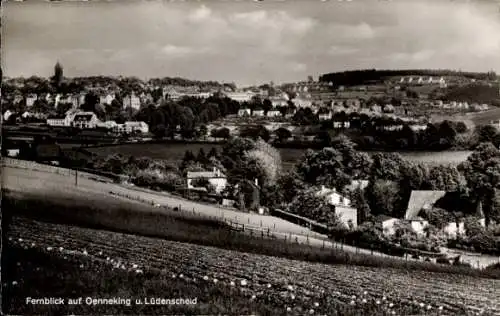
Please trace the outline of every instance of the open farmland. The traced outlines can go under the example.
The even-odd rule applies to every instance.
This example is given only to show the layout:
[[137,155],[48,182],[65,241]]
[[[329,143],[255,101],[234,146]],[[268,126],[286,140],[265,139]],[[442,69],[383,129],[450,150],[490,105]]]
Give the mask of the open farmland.
[[[202,304],[194,311],[187,308],[174,310],[178,312],[235,313],[234,308],[244,305],[251,308],[236,312],[284,314],[288,307],[290,315],[319,314],[335,315],[339,310],[344,310],[344,315],[405,315],[414,314],[471,315],[480,310],[487,310],[500,315],[500,281],[496,280],[417,271],[409,273],[399,270],[336,265],[313,264],[305,262],[251,254],[143,237],[65,226],[15,218],[8,232],[8,249],[15,247],[22,250],[40,252],[48,258],[57,258],[73,268],[68,270],[74,274],[75,280],[67,280],[59,286],[53,279],[56,275],[53,270],[49,278],[43,279],[47,274],[39,271],[52,267],[42,261],[18,261],[17,265],[12,264],[4,278],[4,306],[10,307],[6,312],[21,314],[47,312],[46,307],[26,306],[25,296],[35,297],[40,293],[69,297],[92,295],[110,297],[116,296],[137,298],[150,297],[161,297],[165,294],[186,297],[197,295]],[[124,288],[125,283],[117,282],[105,289],[109,292],[88,292],[103,288],[103,283],[88,285],[83,277],[89,268],[96,274],[111,273],[109,267],[116,273],[127,273],[126,284],[132,288]],[[58,306],[58,313],[90,313],[105,312],[104,306]],[[115,306],[112,311],[118,313],[140,313],[148,310],[143,306]],[[158,286],[168,284],[179,290],[179,283],[191,284],[178,291],[158,292]],[[214,287],[218,288],[219,302],[214,301]],[[32,285],[44,286],[51,292],[44,292]],[[160,307],[160,313],[173,312],[167,307]],[[86,292],[74,292],[85,287]],[[207,305],[215,305],[211,310]]]

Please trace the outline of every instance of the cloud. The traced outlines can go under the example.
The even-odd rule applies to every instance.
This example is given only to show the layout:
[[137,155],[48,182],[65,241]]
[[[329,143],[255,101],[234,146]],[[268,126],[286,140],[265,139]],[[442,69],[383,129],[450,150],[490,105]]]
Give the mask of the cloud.
[[212,14],[212,10],[207,7],[208,6],[203,5],[198,8],[192,11],[188,16],[188,20],[192,22],[201,22],[208,19],[211,15]]

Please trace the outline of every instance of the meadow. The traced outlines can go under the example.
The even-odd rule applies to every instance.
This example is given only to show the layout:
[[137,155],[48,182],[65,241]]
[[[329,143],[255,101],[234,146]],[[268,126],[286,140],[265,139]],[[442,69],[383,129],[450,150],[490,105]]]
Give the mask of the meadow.
[[[479,315],[494,315],[500,312],[499,301],[500,281],[452,274],[346,265],[328,265],[247,253],[217,248],[98,230],[46,223],[24,218],[14,217],[9,227],[3,257],[3,310],[10,314],[42,314],[46,315],[75,314],[198,314],[319,315]],[[110,297],[131,298],[131,305],[30,305],[25,303],[25,297],[61,297],[65,298]],[[153,298],[197,298],[197,305],[152,305],[136,304],[135,299]]]

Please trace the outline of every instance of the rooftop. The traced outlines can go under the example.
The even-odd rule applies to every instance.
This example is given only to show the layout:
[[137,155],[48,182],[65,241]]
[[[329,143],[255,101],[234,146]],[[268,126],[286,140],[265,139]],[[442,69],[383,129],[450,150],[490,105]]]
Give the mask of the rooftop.
[[440,198],[445,197],[446,191],[419,190],[418,190],[413,190],[411,194],[408,204],[407,210],[405,216],[405,220],[411,220],[418,219],[418,216],[421,210],[425,208],[432,207]]

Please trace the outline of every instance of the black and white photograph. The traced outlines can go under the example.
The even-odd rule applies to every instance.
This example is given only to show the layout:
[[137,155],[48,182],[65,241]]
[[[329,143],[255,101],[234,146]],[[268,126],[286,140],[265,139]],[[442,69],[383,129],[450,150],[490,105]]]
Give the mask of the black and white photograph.
[[304,315],[350,316],[429,315],[500,315],[500,0],[22,0],[1,0],[1,313],[7,315]]

